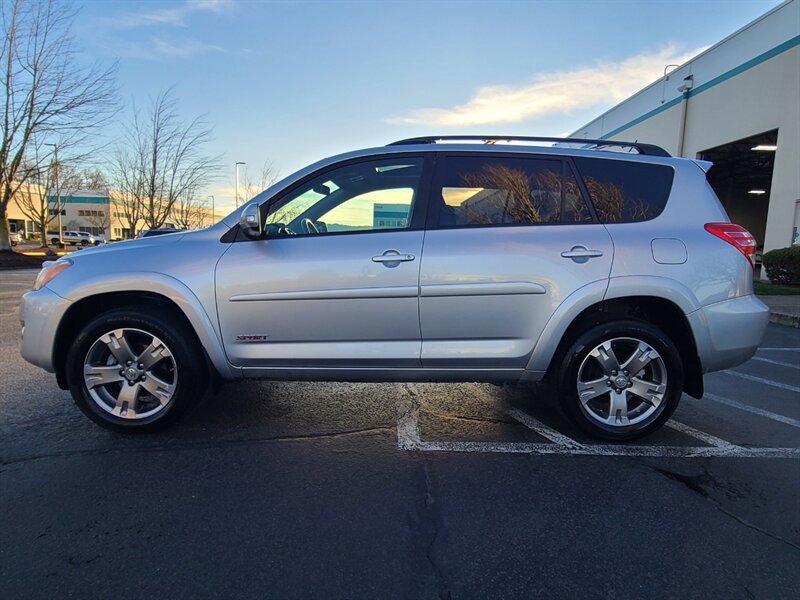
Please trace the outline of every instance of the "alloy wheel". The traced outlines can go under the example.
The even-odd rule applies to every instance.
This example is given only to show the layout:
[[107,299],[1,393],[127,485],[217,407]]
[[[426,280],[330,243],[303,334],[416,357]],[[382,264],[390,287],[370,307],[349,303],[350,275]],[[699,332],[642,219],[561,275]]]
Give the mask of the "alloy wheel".
[[627,337],[608,339],[594,347],[583,360],[578,371],[577,389],[581,410],[593,420],[608,428],[621,428],[642,423],[658,412],[664,401],[667,387],[667,369],[663,358],[652,346],[639,339]]
[[119,418],[135,420],[153,416],[165,409],[175,394],[178,376],[176,362],[170,349],[157,337],[141,329],[119,328],[108,332],[98,338],[90,348],[85,357],[83,370],[84,382],[89,395],[100,408]]

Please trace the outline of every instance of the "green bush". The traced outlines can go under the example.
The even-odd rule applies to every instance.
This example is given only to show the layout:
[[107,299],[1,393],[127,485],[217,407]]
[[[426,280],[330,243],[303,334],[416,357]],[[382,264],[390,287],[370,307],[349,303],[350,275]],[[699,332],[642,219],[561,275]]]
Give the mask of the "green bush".
[[768,252],[763,255],[762,262],[770,281],[775,284],[783,285],[787,284],[800,283],[800,246],[793,246],[791,247],[773,250]]

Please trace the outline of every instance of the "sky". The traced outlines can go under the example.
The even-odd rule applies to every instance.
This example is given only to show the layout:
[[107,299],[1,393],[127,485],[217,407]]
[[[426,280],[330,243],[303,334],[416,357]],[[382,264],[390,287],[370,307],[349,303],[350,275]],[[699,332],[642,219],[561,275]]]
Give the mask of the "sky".
[[121,101],[144,106],[162,89],[173,87],[182,115],[188,119],[204,114],[214,127],[214,140],[207,150],[222,157],[219,179],[208,189],[221,213],[234,207],[234,162],[244,161],[240,177],[257,180],[265,161],[282,177],[324,157],[358,148],[378,146],[406,137],[443,134],[566,135],[662,76],[665,65],[683,62],[779,4],[778,0],[453,1],[443,0],[369,1],[147,0],[81,0],[75,27],[76,40],[87,60],[119,60],[118,84]]

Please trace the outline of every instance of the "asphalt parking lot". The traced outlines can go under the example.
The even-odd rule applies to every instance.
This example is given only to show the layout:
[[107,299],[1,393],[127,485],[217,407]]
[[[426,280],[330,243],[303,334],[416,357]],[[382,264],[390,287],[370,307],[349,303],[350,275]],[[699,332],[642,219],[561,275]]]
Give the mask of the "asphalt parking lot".
[[706,400],[685,398],[668,427],[634,445],[603,444],[584,438],[560,418],[542,390],[500,388],[492,385],[253,383],[228,384],[167,433],[129,437],[103,431],[83,416],[50,376],[19,357],[18,303],[34,272],[0,272],[0,560],[0,598],[367,598],[794,598],[800,586],[800,330],[772,324],[757,357],[736,369],[706,376]]

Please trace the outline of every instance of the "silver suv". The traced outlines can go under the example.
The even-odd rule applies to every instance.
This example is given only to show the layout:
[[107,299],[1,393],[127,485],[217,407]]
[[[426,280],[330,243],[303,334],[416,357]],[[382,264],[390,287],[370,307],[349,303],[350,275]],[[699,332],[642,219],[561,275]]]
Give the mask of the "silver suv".
[[638,438],[660,427],[674,411],[683,392],[701,399],[704,373],[732,367],[752,357],[768,322],[768,308],[753,295],[752,262],[756,246],[753,236],[731,222],[705,179],[710,163],[671,157],[659,147],[634,143],[582,140],[519,138],[519,144],[475,143],[495,138],[457,137],[418,138],[323,160],[279,182],[217,224],[205,230],[120,242],[47,263],[21,305],[23,358],[51,372],[93,421],[120,432],[152,430],[170,424],[205,393],[210,379],[268,378],[285,380],[551,382],[567,415],[590,435],[617,440]]

